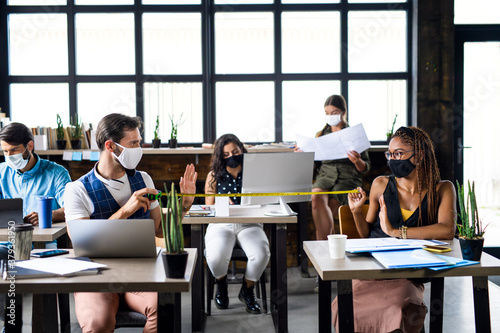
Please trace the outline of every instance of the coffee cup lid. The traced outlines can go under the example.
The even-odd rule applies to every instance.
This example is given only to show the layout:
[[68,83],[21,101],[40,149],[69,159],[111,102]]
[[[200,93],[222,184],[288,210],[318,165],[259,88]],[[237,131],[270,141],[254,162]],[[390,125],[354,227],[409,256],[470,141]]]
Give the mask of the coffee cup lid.
[[33,225],[28,223],[24,223],[26,224],[16,224],[14,228],[15,231],[26,231],[33,230]]

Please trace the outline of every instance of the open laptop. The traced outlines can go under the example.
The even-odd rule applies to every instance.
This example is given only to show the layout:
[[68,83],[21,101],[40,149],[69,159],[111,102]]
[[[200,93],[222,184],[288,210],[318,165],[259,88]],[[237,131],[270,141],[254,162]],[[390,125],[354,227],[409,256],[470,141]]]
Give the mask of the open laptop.
[[9,225],[9,221],[13,221],[17,224],[23,224],[23,199],[19,198],[13,199],[0,199],[0,228],[7,228]]
[[134,219],[112,220],[88,219],[86,220],[73,220],[67,221],[68,229],[76,256],[108,258],[119,257],[135,258],[138,257],[154,257],[157,255],[155,242],[155,235],[154,220],[150,219]]

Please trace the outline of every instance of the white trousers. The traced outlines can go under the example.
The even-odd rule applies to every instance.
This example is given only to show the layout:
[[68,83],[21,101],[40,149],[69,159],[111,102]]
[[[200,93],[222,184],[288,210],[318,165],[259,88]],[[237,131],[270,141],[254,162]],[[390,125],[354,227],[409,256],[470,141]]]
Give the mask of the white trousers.
[[207,263],[214,277],[219,279],[226,275],[233,248],[237,242],[243,250],[248,258],[245,274],[245,278],[250,281],[256,282],[260,277],[264,271],[270,258],[269,242],[261,224],[223,224],[215,223],[209,225],[205,237],[205,254]]

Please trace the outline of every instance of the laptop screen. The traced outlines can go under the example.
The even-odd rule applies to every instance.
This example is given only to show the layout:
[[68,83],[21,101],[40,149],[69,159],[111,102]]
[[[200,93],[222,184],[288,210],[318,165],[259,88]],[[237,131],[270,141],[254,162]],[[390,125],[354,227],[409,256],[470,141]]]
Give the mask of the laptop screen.
[[13,221],[17,224],[23,224],[23,199],[19,198],[13,199],[0,199],[0,228],[8,228],[9,222]]
[[76,256],[109,258],[120,257],[132,258],[143,257],[155,257],[157,253],[156,250],[154,220],[150,219],[125,219],[121,220],[95,219],[85,219],[83,220],[71,220],[67,222],[69,233]]

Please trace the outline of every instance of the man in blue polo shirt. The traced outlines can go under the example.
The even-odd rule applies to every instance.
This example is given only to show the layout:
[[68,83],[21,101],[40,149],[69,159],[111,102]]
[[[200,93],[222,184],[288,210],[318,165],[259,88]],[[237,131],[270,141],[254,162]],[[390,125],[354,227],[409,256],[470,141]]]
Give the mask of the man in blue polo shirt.
[[23,198],[23,210],[24,222],[38,225],[37,201],[37,196],[43,196],[54,197],[52,212],[52,222],[62,222],[65,220],[64,213],[64,192],[66,184],[71,182],[69,172],[62,166],[50,161],[40,158],[34,151],[34,139],[31,130],[23,124],[14,122],[4,127],[0,132],[0,142],[5,160],[6,161],[0,164],[0,199],[19,198]]

